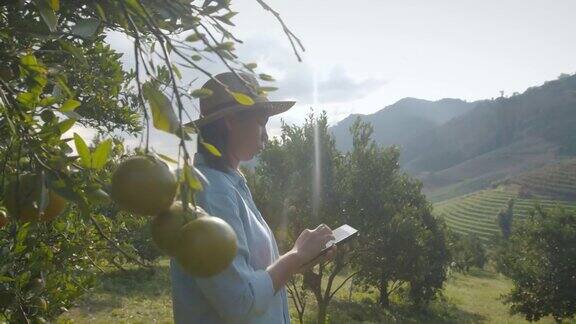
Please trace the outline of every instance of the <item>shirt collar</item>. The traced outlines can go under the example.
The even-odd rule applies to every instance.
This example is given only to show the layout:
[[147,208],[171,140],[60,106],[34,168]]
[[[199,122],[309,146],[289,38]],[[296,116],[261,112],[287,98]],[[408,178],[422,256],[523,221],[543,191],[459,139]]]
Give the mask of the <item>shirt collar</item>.
[[[226,172],[223,172],[233,183],[240,186],[248,184],[247,183],[247,181],[243,174],[238,170],[235,170],[229,167],[228,166]],[[202,153],[195,153],[194,158],[194,165],[196,166],[209,167],[206,163],[205,158]],[[220,172],[222,171],[218,170],[216,170]]]

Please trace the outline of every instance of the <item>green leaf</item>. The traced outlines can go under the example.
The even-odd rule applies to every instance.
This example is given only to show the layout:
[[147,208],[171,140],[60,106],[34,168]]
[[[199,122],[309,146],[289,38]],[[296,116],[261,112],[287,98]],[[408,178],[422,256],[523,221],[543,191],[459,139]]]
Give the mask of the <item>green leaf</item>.
[[58,11],[60,7],[60,1],[58,0],[50,0],[49,4],[52,10],[54,11]]
[[266,92],[272,92],[278,90],[278,88],[276,87],[259,87],[258,90]]
[[209,89],[205,88],[199,88],[201,89],[196,89],[191,92],[191,96],[195,97],[196,98],[206,98],[212,95],[213,93],[213,91]]
[[82,119],[82,116],[76,112],[74,111],[63,111],[65,112],[61,112],[61,113],[69,118],[75,119],[77,120]]
[[76,35],[86,39],[92,39],[96,36],[98,29],[100,25],[100,20],[96,18],[87,18],[89,19],[84,19],[79,22],[75,25],[71,27],[71,32]]
[[17,101],[23,105],[27,107],[33,107],[37,101],[38,97],[37,94],[32,93],[28,92],[23,92],[25,93],[19,93],[16,98]]
[[202,14],[206,16],[207,16],[218,11],[223,8],[220,6],[207,6],[202,10]]
[[0,283],[5,282],[13,282],[14,280],[13,278],[6,276],[0,276]]
[[38,63],[36,57],[32,54],[28,54],[23,56],[20,58],[20,64],[24,65],[25,66],[33,66],[38,65]]
[[53,96],[48,96],[40,100],[39,105],[43,107],[50,106],[56,103],[57,102],[57,98]]
[[218,149],[214,146],[211,144],[207,143],[203,141],[201,141],[201,144],[212,154],[217,157],[221,157],[222,155]]
[[254,105],[254,102],[252,98],[247,95],[244,94],[239,92],[235,92],[231,91],[230,93],[239,104],[246,106],[250,106]]
[[40,15],[48,27],[51,32],[55,32],[57,28],[57,18],[54,12],[53,8],[51,8],[51,3],[47,0],[36,0],[35,2],[37,6],[40,13]]
[[58,123],[57,127],[58,127],[61,134],[65,133],[67,131],[74,125],[77,120],[72,118],[68,119],[67,119],[59,123]]
[[135,0],[126,0],[126,3],[129,7],[131,9],[136,13],[142,17],[145,17],[146,15],[146,14],[143,7],[140,5],[139,1]]
[[33,54],[27,54],[20,58],[20,65],[26,69],[24,70],[27,70],[37,72],[43,74],[47,72],[47,71],[46,67],[38,62],[36,58]]
[[235,24],[231,22],[231,20],[230,19],[234,17],[234,16],[238,14],[238,12],[230,11],[230,12],[222,16],[215,16],[214,18],[219,20],[231,26],[235,26]]
[[173,164],[177,164],[179,163],[175,160],[171,158],[170,157],[163,154],[157,153],[158,156],[162,159],[168,162],[175,163]]
[[54,87],[52,95],[58,98],[62,96],[62,92],[65,92],[68,97],[74,97],[74,94],[67,85],[67,82],[64,76],[58,75],[57,77],[56,75],[56,80],[57,84]]
[[106,205],[112,202],[112,201],[108,193],[101,189],[97,189],[92,191],[88,191],[86,194],[91,204],[104,205]]
[[257,64],[255,63],[249,63],[244,65],[247,69],[252,70],[253,70],[257,68]]
[[85,167],[90,168],[91,166],[91,154],[89,149],[82,137],[80,136],[76,133],[74,133],[74,140],[76,148],[81,160],[81,165]]
[[81,61],[82,63],[86,64],[87,62],[83,50],[70,42],[61,39],[57,41],[59,42],[61,47],[64,51],[68,52],[74,57]]
[[202,184],[199,180],[193,173],[191,168],[187,165],[185,165],[184,170],[184,178],[187,184],[192,190],[196,191],[200,191],[203,189]]
[[101,20],[106,21],[106,17],[105,13],[103,9],[100,5],[101,4],[96,3],[95,5],[97,13],[101,19]]
[[75,109],[81,105],[82,104],[78,101],[73,99],[69,99],[64,102],[59,110],[59,111],[63,112],[67,112],[75,110]]
[[92,154],[92,167],[97,170],[101,170],[102,166],[103,168],[108,160],[112,147],[112,141],[113,140],[109,139],[98,144],[98,145],[95,150]]
[[26,223],[18,229],[16,236],[16,242],[22,243],[25,239],[27,236],[29,230],[30,224],[31,223]]
[[175,134],[179,127],[179,122],[177,117],[168,98],[154,85],[150,82],[148,82],[143,85],[143,96],[148,102],[152,112],[153,124],[156,129]]
[[267,74],[261,73],[263,74],[259,74],[259,78],[262,80],[267,81],[275,81],[273,77]]
[[173,64],[172,63],[172,68],[175,74],[177,75],[178,79],[182,79],[182,76],[180,70]]
[[187,36],[185,40],[189,42],[195,42],[200,40],[206,36],[202,33],[191,33],[191,34]]

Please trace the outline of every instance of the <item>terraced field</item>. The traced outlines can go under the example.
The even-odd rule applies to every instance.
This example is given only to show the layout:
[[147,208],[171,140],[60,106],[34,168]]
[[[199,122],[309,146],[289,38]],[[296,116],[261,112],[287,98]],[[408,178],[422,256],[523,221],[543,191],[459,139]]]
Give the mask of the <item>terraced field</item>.
[[517,193],[512,192],[501,189],[493,189],[480,191],[434,204],[434,213],[440,217],[444,218],[449,227],[455,231],[462,234],[475,233],[485,242],[490,241],[499,231],[496,219],[499,211],[506,207],[507,203],[510,198],[515,198],[514,211],[514,218],[518,219],[526,217],[536,204],[538,204],[545,208],[552,208],[560,206],[576,212],[576,201],[565,201],[545,199],[533,199],[519,198]]
[[545,196],[557,199],[570,200],[576,200],[576,159],[571,159],[562,162],[546,166],[520,175],[505,181],[505,183],[519,185],[520,191],[528,195]]

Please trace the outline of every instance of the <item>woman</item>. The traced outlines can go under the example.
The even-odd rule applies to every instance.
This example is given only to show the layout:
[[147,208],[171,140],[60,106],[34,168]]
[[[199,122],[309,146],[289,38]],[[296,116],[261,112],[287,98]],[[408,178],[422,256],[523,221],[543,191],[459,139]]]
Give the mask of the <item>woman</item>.
[[[194,277],[185,273],[175,260],[171,260],[171,270],[174,318],[176,323],[290,323],[287,296],[284,286],[293,275],[315,264],[332,258],[337,250],[334,245],[323,259],[315,260],[320,252],[333,237],[331,229],[322,224],[313,230],[303,230],[292,249],[280,256],[273,234],[255,205],[245,179],[238,169],[240,162],[251,160],[263,146],[267,139],[266,126],[268,117],[288,110],[295,102],[270,102],[265,97],[257,95],[258,83],[251,75],[239,74],[241,81],[235,73],[222,73],[214,78],[220,81],[209,80],[203,87],[212,90],[213,95],[200,101],[201,118],[194,123],[200,127],[200,135],[204,141],[217,147],[223,156],[216,157],[205,149],[203,145],[198,145],[198,152],[195,157],[195,166],[203,173],[207,180],[203,191],[196,196],[197,203],[212,215],[223,219],[235,230],[238,240],[238,253],[230,266],[220,274],[207,278]],[[229,92],[239,92],[250,96],[256,104],[249,106],[242,106],[235,101]]]

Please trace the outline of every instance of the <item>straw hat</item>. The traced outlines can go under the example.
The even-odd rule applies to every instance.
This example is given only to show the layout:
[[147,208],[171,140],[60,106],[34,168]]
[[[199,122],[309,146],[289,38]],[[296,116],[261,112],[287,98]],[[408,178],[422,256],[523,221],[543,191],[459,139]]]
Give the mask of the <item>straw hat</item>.
[[[198,127],[202,126],[229,115],[242,111],[259,111],[268,116],[272,116],[286,111],[292,107],[295,103],[294,101],[269,101],[267,97],[258,94],[258,89],[260,86],[257,81],[252,75],[245,73],[237,72],[240,78],[232,72],[224,72],[213,77],[222,83],[221,84],[212,79],[206,82],[202,88],[208,89],[212,91],[212,95],[200,99],[200,118],[192,122]],[[229,92],[234,92],[241,93],[248,96],[254,101],[254,105],[241,105]]]

